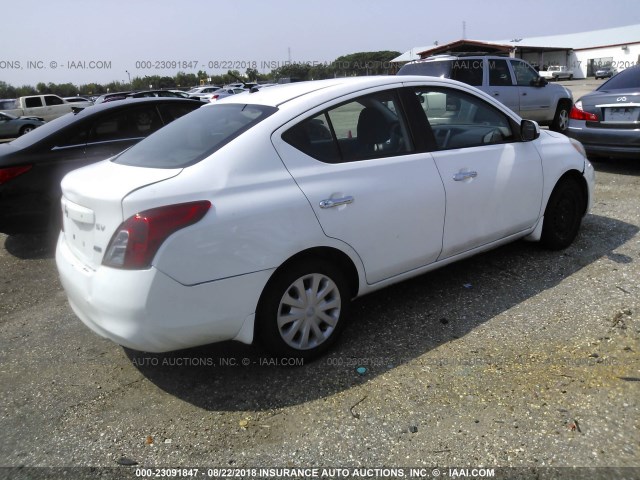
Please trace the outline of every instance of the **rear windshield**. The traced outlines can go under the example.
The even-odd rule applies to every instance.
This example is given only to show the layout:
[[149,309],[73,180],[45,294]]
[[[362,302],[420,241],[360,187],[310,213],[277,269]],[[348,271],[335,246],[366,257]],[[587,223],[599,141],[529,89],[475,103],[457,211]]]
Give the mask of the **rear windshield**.
[[115,158],[114,162],[120,164],[153,168],[180,168],[192,165],[202,160],[241,134],[277,111],[275,107],[239,104],[221,104],[198,109],[166,126]]
[[420,75],[449,78],[456,80],[475,86],[481,86],[483,82],[483,70],[484,64],[483,59],[458,59],[454,60],[443,60],[422,62],[410,63],[405,65],[399,70],[398,75]]
[[599,87],[597,89],[598,91],[617,90],[640,89],[640,67],[633,67],[622,71],[611,78]]

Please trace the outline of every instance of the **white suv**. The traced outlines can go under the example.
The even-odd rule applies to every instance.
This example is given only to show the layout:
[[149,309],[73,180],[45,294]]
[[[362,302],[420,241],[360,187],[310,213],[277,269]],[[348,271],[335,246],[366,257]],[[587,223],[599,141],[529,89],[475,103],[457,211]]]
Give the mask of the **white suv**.
[[573,103],[572,93],[563,86],[549,83],[530,65],[521,59],[496,56],[465,56],[440,55],[408,63],[399,70],[398,75],[422,75],[449,78],[467,83],[484,91],[504,104],[523,118],[533,120],[554,130],[564,133],[568,126],[569,113]]

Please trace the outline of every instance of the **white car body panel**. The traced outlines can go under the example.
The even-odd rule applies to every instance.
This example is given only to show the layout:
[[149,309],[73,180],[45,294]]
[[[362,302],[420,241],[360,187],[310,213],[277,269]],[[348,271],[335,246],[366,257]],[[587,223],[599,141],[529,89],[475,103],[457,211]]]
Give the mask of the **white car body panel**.
[[[273,137],[273,141],[285,164],[306,196],[326,235],[343,241],[348,244],[357,252],[365,266],[367,283],[371,284],[429,264],[437,259],[442,248],[442,230],[444,225],[445,197],[442,182],[430,154],[418,154],[355,162],[332,164],[323,164],[299,152],[280,138],[282,131],[277,131]],[[348,196],[353,197],[353,203],[332,208],[320,208],[320,202],[327,199],[337,200]],[[379,228],[382,221],[385,225],[384,229]],[[392,250],[387,247],[391,244],[395,245]]]
[[[529,229],[535,225],[540,215],[543,187],[542,167],[540,156],[531,142],[523,143],[513,143],[433,152],[436,164],[444,182],[447,195],[447,210],[441,259],[451,256]],[[466,172],[475,176],[456,182],[455,176]]]

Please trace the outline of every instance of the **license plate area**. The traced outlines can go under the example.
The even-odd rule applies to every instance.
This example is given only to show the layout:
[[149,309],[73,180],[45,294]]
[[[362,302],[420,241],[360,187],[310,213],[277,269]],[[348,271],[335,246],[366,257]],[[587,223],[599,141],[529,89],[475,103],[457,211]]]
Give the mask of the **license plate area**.
[[63,212],[64,232],[66,241],[71,250],[75,253],[77,257],[87,263],[90,263],[93,256],[93,249],[95,230],[95,216],[93,211],[87,208],[69,201],[63,197]]
[[604,109],[604,121],[608,122],[627,123],[639,122],[640,108],[636,107],[609,107]]

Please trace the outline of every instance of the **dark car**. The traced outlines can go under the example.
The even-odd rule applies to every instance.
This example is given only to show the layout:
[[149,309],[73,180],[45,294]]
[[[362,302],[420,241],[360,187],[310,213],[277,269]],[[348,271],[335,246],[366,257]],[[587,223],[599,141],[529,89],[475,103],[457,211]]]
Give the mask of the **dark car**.
[[0,112],[0,139],[9,139],[16,138],[27,133],[44,124],[43,118],[30,116],[18,117],[4,112]]
[[592,92],[582,97],[576,102],[571,111],[567,135],[580,141],[584,146],[588,155],[592,157],[612,157],[640,159],[640,91],[640,66],[635,66],[624,70],[612,77]]
[[595,79],[604,78],[609,78],[616,74],[618,72],[617,71],[614,67],[610,66],[606,66],[604,67],[598,68],[595,73]]
[[116,155],[172,121],[202,106],[202,102],[186,99],[160,98],[129,99],[125,102],[110,102],[78,110],[58,118],[9,143],[0,144],[0,232],[8,234],[42,232],[56,226],[60,211],[60,182],[64,175],[72,170]]

